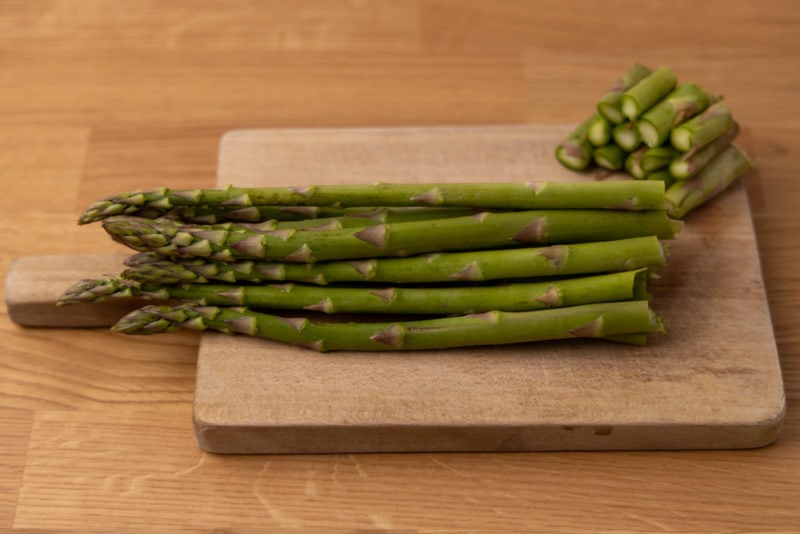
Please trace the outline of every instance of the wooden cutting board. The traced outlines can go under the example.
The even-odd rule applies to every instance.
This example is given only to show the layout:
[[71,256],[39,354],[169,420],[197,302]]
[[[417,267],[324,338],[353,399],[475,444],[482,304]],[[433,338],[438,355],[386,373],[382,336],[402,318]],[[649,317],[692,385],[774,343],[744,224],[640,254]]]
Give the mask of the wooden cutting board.
[[[765,445],[777,438],[784,411],[784,392],[747,201],[742,186],[736,186],[721,198],[689,217],[685,231],[670,246],[669,265],[654,288],[654,307],[663,315],[670,333],[641,348],[589,340],[411,353],[317,353],[272,342],[204,333],[199,350],[194,419],[198,442],[204,450],[226,453],[303,453],[389,451],[476,451],[713,448],[745,448]],[[391,182],[456,182],[599,179],[606,175],[576,175],[558,166],[552,150],[570,128],[549,126],[253,130],[231,131],[221,142],[218,184],[248,186]]]
[[[646,348],[588,340],[408,353],[319,353],[262,340],[204,332],[199,347],[194,419],[198,444],[207,451],[225,453],[300,453],[410,451],[479,451],[746,448],[763,446],[777,439],[784,413],[784,392],[747,201],[741,184],[690,216],[678,239],[670,243],[669,264],[652,288],[654,308],[663,315],[670,333],[654,337]],[[229,132],[221,141],[218,184],[247,186],[390,182],[568,180],[609,178],[601,173],[577,175],[562,168],[553,160],[553,148],[570,128],[558,126],[251,130]],[[6,280],[6,302],[12,321],[31,326],[107,326],[139,303],[113,302],[56,309],[54,302],[63,289],[78,279],[119,272],[122,256],[48,256],[17,259]]]

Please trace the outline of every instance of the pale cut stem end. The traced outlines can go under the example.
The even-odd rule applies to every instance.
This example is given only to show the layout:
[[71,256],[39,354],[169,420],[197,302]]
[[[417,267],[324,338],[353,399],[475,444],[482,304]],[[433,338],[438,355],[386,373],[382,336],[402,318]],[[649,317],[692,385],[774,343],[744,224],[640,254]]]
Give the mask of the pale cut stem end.
[[562,146],[557,149],[556,154],[557,159],[566,167],[572,170],[579,171],[585,170],[591,162],[591,157],[583,155],[580,156],[576,155],[568,149]]
[[685,161],[673,161],[670,165],[669,170],[670,174],[676,179],[686,179],[690,177],[691,171],[689,163]]
[[660,145],[660,137],[657,129],[649,121],[640,121],[636,124],[642,139],[648,147],[654,147]]
[[634,120],[639,114],[639,109],[638,105],[635,100],[629,97],[623,96],[621,107],[622,113],[630,120]]
[[684,152],[688,152],[691,148],[691,135],[687,130],[678,128],[673,130],[671,134],[671,142],[674,147],[678,150]]
[[610,122],[615,125],[624,122],[625,117],[621,110],[617,107],[611,104],[607,103],[599,103],[598,106],[598,112],[603,116]]

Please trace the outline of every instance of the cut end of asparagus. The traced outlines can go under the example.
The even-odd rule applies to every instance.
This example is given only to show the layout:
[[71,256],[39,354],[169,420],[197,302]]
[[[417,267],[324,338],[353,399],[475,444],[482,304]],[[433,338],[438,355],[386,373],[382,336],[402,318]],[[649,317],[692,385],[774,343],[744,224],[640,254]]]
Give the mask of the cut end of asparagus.
[[691,148],[691,134],[687,129],[675,128],[671,133],[670,141],[675,148],[683,152],[688,152]]
[[641,138],[639,132],[633,127],[627,127],[630,123],[625,123],[614,129],[613,135],[614,142],[624,150],[630,152],[636,149],[641,144]]
[[641,158],[646,147],[642,148],[629,154],[626,159],[624,165],[627,172],[635,179],[644,179],[646,174],[641,165]]
[[622,169],[624,166],[627,154],[617,145],[612,144],[594,149],[593,157],[596,164],[601,167],[608,170],[615,171]]
[[685,160],[676,160],[671,162],[669,166],[669,173],[677,179],[684,179],[689,178],[692,173],[690,162]]
[[635,120],[639,115],[641,111],[635,99],[627,95],[623,95],[621,102],[621,110],[622,114],[630,120]]
[[596,115],[587,132],[587,137],[590,143],[595,146],[598,147],[608,144],[611,139],[611,125],[602,115]]
[[599,102],[597,106],[598,112],[607,120],[613,124],[619,124],[625,121],[625,116],[617,105],[607,102]]
[[642,140],[648,147],[653,148],[661,144],[662,140],[657,128],[653,124],[646,120],[641,120],[637,122],[637,127]]
[[741,148],[732,142],[727,148],[706,165],[691,179],[677,181],[666,190],[667,214],[676,219],[682,219],[689,213],[725,190],[731,185],[742,175],[754,169],[753,163]]
[[556,148],[556,159],[564,166],[569,169],[576,171],[583,171],[589,166],[592,160],[591,151],[588,146],[575,143],[564,143]]

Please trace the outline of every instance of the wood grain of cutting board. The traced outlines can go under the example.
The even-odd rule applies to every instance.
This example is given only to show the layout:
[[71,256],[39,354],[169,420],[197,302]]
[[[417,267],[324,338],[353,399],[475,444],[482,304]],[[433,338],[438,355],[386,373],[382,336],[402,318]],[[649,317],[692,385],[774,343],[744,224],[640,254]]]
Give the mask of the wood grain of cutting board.
[[[721,197],[689,216],[685,230],[670,246],[669,264],[653,287],[653,307],[664,316],[669,332],[643,348],[589,340],[405,353],[317,352],[263,340],[204,333],[199,350],[194,419],[199,446],[208,451],[224,453],[314,453],[408,451],[481,451],[744,448],[763,446],[777,439],[784,413],[784,392],[747,201],[741,184],[735,186]],[[570,127],[524,126],[249,130],[232,131],[221,140],[218,185],[258,186],[390,182],[456,182],[608,179],[601,173],[577,175],[560,167],[553,158],[553,149]]]

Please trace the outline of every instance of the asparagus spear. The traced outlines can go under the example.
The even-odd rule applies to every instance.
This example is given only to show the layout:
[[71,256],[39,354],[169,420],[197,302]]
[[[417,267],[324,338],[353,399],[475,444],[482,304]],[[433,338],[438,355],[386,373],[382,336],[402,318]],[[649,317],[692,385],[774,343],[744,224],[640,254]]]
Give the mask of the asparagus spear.
[[731,112],[723,102],[718,101],[700,114],[675,127],[670,134],[670,141],[675,148],[683,152],[695,151],[703,147],[729,130],[734,122]]
[[594,122],[596,115],[591,115],[580,124],[556,147],[555,154],[556,159],[564,166],[569,169],[576,171],[581,171],[586,169],[592,162],[592,146],[588,139],[588,132],[591,125]]
[[128,334],[149,334],[174,331],[182,328],[196,330],[212,329],[227,333],[254,336],[305,347],[318,351],[349,350],[373,351],[384,350],[425,350],[469,346],[506,344],[572,338],[596,338],[663,331],[660,318],[651,310],[646,300],[596,304],[522,312],[493,311],[462,316],[413,321],[381,322],[326,323],[298,317],[288,318],[258,312],[240,307],[146,306],[127,315],[112,328],[116,331]]
[[635,123],[630,121],[626,121],[616,125],[612,131],[613,141],[621,148],[627,152],[631,152],[637,149],[641,143],[641,137]]
[[[197,205],[185,205],[166,207],[157,204],[151,207],[141,203],[124,206],[121,198],[115,203],[104,200],[95,201],[81,216],[80,224],[95,222],[90,218],[96,216],[98,220],[118,214],[134,214],[139,217],[148,218],[162,217],[201,224],[214,224],[222,222],[262,222],[270,220],[283,221],[296,221],[326,217],[335,217],[345,215],[350,210],[367,211],[373,208],[344,208],[333,206],[252,206],[222,205],[211,206]],[[97,209],[96,215],[89,212],[93,209]]]
[[439,207],[361,207],[339,208],[332,206],[253,206],[232,209],[224,206],[180,206],[163,213],[156,210],[151,211],[146,209],[136,212],[136,216],[147,218],[161,217],[198,224],[216,224],[226,222],[236,222],[261,223],[273,221],[276,229],[282,227],[316,226],[331,222],[335,219],[341,219],[343,226],[367,225],[371,222],[396,222],[410,220],[419,220],[476,214],[475,208]]
[[243,306],[262,309],[284,309],[316,311],[326,313],[378,313],[450,315],[491,311],[524,311],[602,302],[646,299],[646,271],[642,269],[591,276],[583,276],[539,282],[524,282],[488,285],[468,285],[421,287],[383,286],[379,287],[339,286],[326,287],[292,283],[257,285],[204,284],[151,285],[118,278],[80,281],[67,290],[58,301],[59,305],[137,297],[146,299],[175,300],[213,306]]
[[593,159],[597,165],[607,170],[616,171],[623,168],[627,154],[622,148],[614,144],[608,144],[594,149],[593,154]]
[[[313,231],[293,230],[259,231],[227,223],[220,225],[185,225],[166,220],[119,216],[105,220],[103,226],[113,239],[138,251],[150,251],[172,257],[202,257],[220,261],[234,261],[238,259],[256,259],[311,263],[318,261],[394,256],[407,256],[432,252],[511,247],[528,245],[609,240],[651,235],[670,240],[680,228],[680,223],[669,218],[663,210],[629,211],[605,210],[535,210],[498,213],[483,213],[470,217],[382,224],[365,228],[352,228]],[[651,182],[661,187],[661,182]]]
[[587,132],[587,138],[593,146],[598,147],[608,144],[611,140],[611,123],[601,115],[595,114]]
[[753,169],[752,162],[744,152],[736,145],[731,143],[718,155],[707,164],[692,178],[688,180],[678,180],[667,189],[668,211],[672,217],[681,219],[694,209],[703,204],[726,189],[741,175]]
[[616,208],[647,209],[660,207],[663,202],[662,192],[655,188],[648,188],[639,183],[574,181],[570,182],[544,182],[518,183],[465,183],[342,185],[297,187],[196,189],[192,190],[172,190],[165,188],[114,195],[91,204],[79,218],[79,223],[84,224],[121,214],[134,215],[144,209],[149,216],[158,212],[166,213],[177,206],[215,206],[243,208],[268,205],[303,206],[379,206],[468,207],[484,209]]
[[727,132],[718,137],[708,144],[698,150],[693,150],[684,154],[671,162],[669,168],[670,172],[676,179],[683,180],[690,178],[694,175],[728,146],[735,139],[739,132],[739,126],[735,121]]
[[622,112],[629,120],[633,121],[658,102],[674,88],[677,82],[677,78],[671,70],[663,67],[657,69],[623,93],[621,100],[621,106]]
[[122,272],[121,277],[145,283],[167,284],[182,283],[201,283],[214,280],[232,283],[241,282],[262,283],[272,281],[299,281],[324,285],[339,282],[371,282],[401,284],[475,281],[560,276],[619,271],[666,265],[665,250],[656,236],[645,236],[618,240],[548,246],[441,253],[403,258],[377,258],[353,261],[332,261],[313,264],[284,263],[259,261],[215,262],[199,258],[169,260],[151,253],[139,253],[127,259],[130,268]]
[[636,62],[621,78],[616,81],[605,95],[600,100],[597,105],[597,111],[604,117],[613,124],[620,124],[625,120],[625,116],[622,114],[621,107],[622,96],[624,92],[632,87],[653,72],[649,68]]
[[265,231],[285,230],[289,229],[310,231],[317,230],[329,230],[347,228],[361,228],[391,222],[427,221],[428,220],[470,216],[476,215],[481,212],[472,208],[421,208],[413,207],[407,208],[401,207],[393,208],[384,207],[363,211],[355,211],[338,216],[313,218],[287,221],[269,220],[261,222],[237,222],[239,226],[256,230]]
[[681,85],[643,114],[636,124],[643,141],[651,148],[659,146],[669,139],[671,131],[678,125],[704,110],[710,104],[710,97],[700,87],[693,83],[688,82]]

